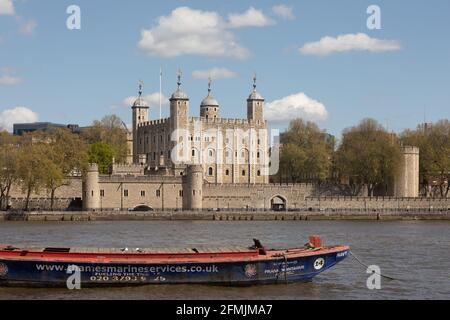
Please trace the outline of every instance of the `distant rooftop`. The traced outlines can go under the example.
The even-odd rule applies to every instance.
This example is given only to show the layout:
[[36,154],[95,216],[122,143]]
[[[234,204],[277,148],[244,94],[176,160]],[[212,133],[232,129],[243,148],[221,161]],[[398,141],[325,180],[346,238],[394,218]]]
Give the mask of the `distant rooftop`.
[[14,124],[13,127],[13,134],[16,135],[20,136],[24,134],[33,132],[38,131],[44,131],[48,130],[52,128],[66,128],[70,129],[73,133],[79,133],[82,129],[76,124],[69,124],[67,125],[63,124],[59,124],[48,122],[37,122],[33,123],[22,123]]

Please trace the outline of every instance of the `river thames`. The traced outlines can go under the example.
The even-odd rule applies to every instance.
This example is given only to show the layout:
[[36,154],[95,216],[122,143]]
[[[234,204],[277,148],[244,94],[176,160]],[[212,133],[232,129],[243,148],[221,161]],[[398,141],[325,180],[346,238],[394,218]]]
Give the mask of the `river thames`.
[[219,221],[132,221],[126,222],[62,222],[54,223],[10,222],[0,223],[0,243],[19,245],[103,247],[189,247],[195,245],[225,246],[230,245],[253,245],[252,239],[258,237],[267,248],[299,247],[306,243],[309,235],[317,234],[322,236],[324,244],[349,244],[354,254],[366,264],[379,266],[382,273],[399,280],[382,279],[380,290],[368,290],[366,284],[367,276],[366,269],[351,256],[341,263],[307,283],[271,285],[246,287],[230,287],[199,285],[154,285],[126,288],[84,288],[80,290],[56,289],[0,288],[0,299],[226,299],[431,299],[450,299],[450,221],[365,222],[335,221],[270,221],[252,222],[236,221],[231,222]]

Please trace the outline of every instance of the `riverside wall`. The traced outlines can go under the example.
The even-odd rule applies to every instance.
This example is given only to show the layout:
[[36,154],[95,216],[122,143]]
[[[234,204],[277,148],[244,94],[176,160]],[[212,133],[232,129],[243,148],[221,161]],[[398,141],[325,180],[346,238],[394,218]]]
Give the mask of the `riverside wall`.
[[238,210],[222,211],[159,211],[143,212],[121,211],[55,211],[51,212],[47,211],[28,212],[16,211],[0,212],[0,222],[15,221],[43,222],[94,221],[155,221],[162,220],[166,221],[175,220],[235,221],[306,221],[329,220],[366,220],[377,221],[400,220],[443,220],[450,221],[450,209],[438,209],[413,209],[391,210],[387,209],[373,210],[341,210],[335,209],[331,210],[293,211],[278,212],[270,211],[242,211]]

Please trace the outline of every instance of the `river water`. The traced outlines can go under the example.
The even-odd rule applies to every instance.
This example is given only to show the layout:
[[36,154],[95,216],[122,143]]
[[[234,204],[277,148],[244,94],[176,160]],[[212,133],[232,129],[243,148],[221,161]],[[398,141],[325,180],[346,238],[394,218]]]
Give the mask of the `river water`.
[[0,242],[15,245],[121,247],[180,247],[200,245],[222,246],[231,245],[252,245],[252,238],[259,238],[266,247],[273,248],[298,247],[307,242],[309,234],[321,234],[325,244],[348,244],[355,255],[366,264],[379,266],[382,273],[400,280],[382,280],[380,290],[368,290],[366,284],[367,276],[366,269],[351,257],[307,283],[272,285],[245,287],[230,287],[199,285],[152,285],[130,288],[86,288],[76,291],[55,289],[0,288],[0,299],[276,299],[450,299],[450,222],[428,222],[422,221],[400,222],[298,221],[269,221],[265,222],[245,221],[198,221],[141,221],[137,222],[64,222],[52,223],[6,222],[0,223]]

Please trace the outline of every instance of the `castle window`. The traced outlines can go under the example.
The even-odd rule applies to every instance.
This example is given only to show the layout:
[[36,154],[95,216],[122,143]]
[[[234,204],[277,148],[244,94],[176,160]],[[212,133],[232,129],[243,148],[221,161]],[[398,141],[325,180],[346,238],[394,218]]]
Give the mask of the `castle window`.
[[260,143],[260,139],[257,140],[258,146]]
[[105,191],[104,190],[100,190],[100,196],[103,197],[105,196]]
[[192,155],[194,158],[195,154],[195,149],[192,149]]
[[193,195],[195,196],[196,195],[196,191],[194,189],[193,191]]
[[160,197],[161,195],[161,190],[156,190],[156,197]]
[[182,197],[183,197],[183,190],[179,190],[179,196]]
[[124,190],[123,193],[124,191],[124,197],[128,197],[128,190]]
[[229,176],[229,172],[228,168],[225,172],[225,175],[228,176]]
[[169,150],[167,154],[167,159],[171,159],[171,151]]
[[246,171],[244,170],[242,170],[242,176],[245,176],[246,175]]
[[140,193],[141,197],[145,197],[146,193],[143,189]]
[[211,176],[213,175],[213,168],[211,167],[209,167],[208,171],[208,175]]
[[257,172],[257,176],[261,176],[261,171],[259,169]]
[[260,152],[257,152],[257,157],[259,160],[260,156]]
[[212,157],[213,155],[213,151],[211,150],[209,150],[209,156]]

